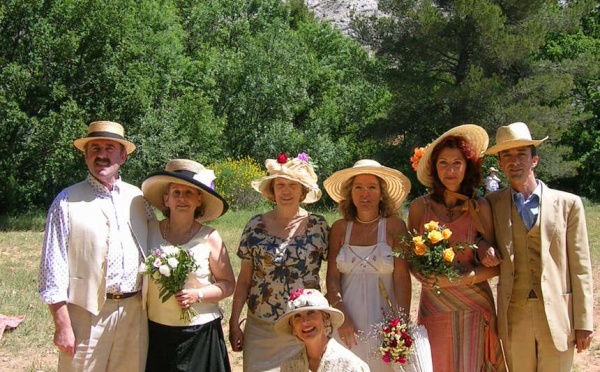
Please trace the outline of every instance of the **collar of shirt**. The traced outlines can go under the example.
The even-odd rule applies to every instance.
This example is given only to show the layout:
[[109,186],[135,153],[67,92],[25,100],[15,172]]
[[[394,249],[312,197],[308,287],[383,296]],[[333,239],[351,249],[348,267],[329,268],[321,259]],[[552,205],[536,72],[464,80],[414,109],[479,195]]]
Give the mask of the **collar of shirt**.
[[539,201],[541,198],[542,189],[541,188],[541,183],[536,179],[536,187],[530,196],[526,200],[523,195],[523,194],[511,188],[511,192],[513,200],[517,206],[525,206],[529,208],[532,203],[536,206],[539,206]]
[[121,178],[119,177],[113,186],[113,190],[111,191],[90,174],[88,173],[86,180],[92,188],[97,197],[110,197],[112,192],[119,194],[120,192],[120,188]]
[[511,188],[511,192],[513,201],[519,214],[522,218],[526,225],[528,230],[532,228],[536,220],[539,213],[539,207],[542,193],[541,184],[537,179],[536,181],[537,185],[531,195],[526,199],[524,198],[523,194]]

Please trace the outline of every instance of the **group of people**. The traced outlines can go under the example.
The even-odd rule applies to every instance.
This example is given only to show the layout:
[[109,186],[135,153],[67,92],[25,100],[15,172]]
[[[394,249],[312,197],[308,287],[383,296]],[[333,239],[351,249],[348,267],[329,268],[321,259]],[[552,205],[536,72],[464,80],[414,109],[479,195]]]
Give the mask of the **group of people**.
[[[229,205],[214,189],[214,172],[191,160],[174,159],[163,170],[149,175],[139,189],[120,180],[119,168],[135,149],[119,123],[103,121],[90,124],[87,136],[74,141],[74,146],[83,152],[89,172],[86,180],[62,191],[50,207],[40,266],[39,293],[49,306],[55,325],[54,343],[60,351],[59,371],[231,371],[221,323],[220,300],[234,294],[228,330],[232,351],[243,351],[244,371],[388,371],[392,368],[375,355],[379,341],[360,336],[382,320],[382,310],[391,306],[410,314],[413,276],[422,284],[417,322],[427,327],[434,371],[570,371],[574,354],[589,348],[593,333],[593,299],[591,265],[583,206],[579,197],[547,187],[534,173],[539,160],[536,149],[546,138],[534,141],[525,123],[515,123],[499,128],[494,146],[488,148],[489,137],[483,128],[468,123],[448,130],[424,149],[416,166],[417,178],[430,192],[411,201],[406,224],[400,212],[412,185],[404,174],[367,158],[334,173],[322,183],[329,196],[337,203],[342,217],[329,226],[324,217],[307,211],[302,205],[317,202],[321,196],[317,174],[305,155],[289,159],[284,154],[266,161],[267,176],[252,182],[252,187],[275,205],[272,210],[252,217],[243,230],[237,252],[242,264],[236,281],[224,243],[217,231],[203,224],[225,214]],[[408,231],[423,232],[425,222],[436,221],[452,230],[451,243],[475,243],[478,249],[458,251],[453,264],[460,274],[456,280],[421,275],[406,259],[391,252],[404,249]],[[190,274],[183,289],[163,303],[160,287],[140,274],[138,268],[148,253],[167,245],[188,248],[199,268]],[[484,196],[478,196],[484,154],[494,154],[510,186]],[[488,280],[499,275],[496,307]],[[320,269],[327,260],[326,295],[322,294]],[[191,323],[180,320],[180,309],[195,309]],[[164,219],[158,221],[150,204],[162,212]]]

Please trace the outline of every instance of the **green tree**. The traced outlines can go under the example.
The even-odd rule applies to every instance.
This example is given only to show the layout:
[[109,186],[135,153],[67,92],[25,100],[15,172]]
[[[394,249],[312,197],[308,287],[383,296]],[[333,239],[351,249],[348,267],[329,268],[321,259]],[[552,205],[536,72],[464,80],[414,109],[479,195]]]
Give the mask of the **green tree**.
[[360,40],[388,62],[387,82],[394,93],[394,107],[385,126],[387,132],[392,134],[400,146],[389,148],[389,158],[401,159],[399,169],[409,169],[408,159],[415,145],[423,146],[449,128],[462,123],[475,123],[483,126],[493,137],[498,127],[516,121],[528,123],[535,137],[552,136],[551,145],[539,150],[543,161],[537,171],[542,179],[550,180],[574,174],[573,164],[564,159],[571,149],[559,146],[562,134],[582,119],[580,108],[572,94],[579,71],[574,64],[562,64],[547,58],[539,53],[551,33],[571,33],[576,31],[581,16],[592,9],[593,1],[559,2],[553,0],[517,1],[466,0],[450,1],[381,0],[378,7],[388,16],[355,21],[354,25]]
[[580,27],[576,33],[558,33],[552,34],[540,54],[545,58],[555,61],[561,65],[569,66],[580,71],[574,82],[573,101],[581,110],[586,119],[577,125],[570,127],[560,143],[573,150],[567,156],[577,167],[577,174],[573,177],[562,180],[561,186],[595,200],[600,200],[600,93],[598,89],[600,82],[600,8],[596,7],[592,13],[583,19]]

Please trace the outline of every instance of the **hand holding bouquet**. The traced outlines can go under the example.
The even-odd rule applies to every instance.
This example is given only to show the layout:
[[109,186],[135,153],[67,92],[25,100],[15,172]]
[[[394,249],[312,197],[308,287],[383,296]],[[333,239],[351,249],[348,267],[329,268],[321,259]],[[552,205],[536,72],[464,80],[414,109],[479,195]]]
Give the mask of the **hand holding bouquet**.
[[[149,275],[152,280],[160,287],[159,295],[163,303],[165,302],[175,294],[183,289],[188,277],[189,273],[196,271],[198,269],[198,265],[189,251],[179,246],[166,246],[155,250],[152,254],[148,256],[142,268],[143,273]],[[181,317],[179,318],[190,324],[192,318],[198,314],[192,306],[186,309],[181,308]]]
[[411,233],[408,242],[410,249],[405,249],[395,250],[394,254],[403,258],[407,257],[417,272],[427,278],[434,278],[434,288],[437,294],[442,293],[436,276],[445,276],[451,281],[456,281],[459,276],[459,272],[454,265],[454,259],[456,252],[460,251],[466,248],[477,249],[476,245],[472,244],[460,244],[452,246],[449,241],[453,231],[435,221],[430,221],[424,225],[424,233],[419,235],[416,230]]

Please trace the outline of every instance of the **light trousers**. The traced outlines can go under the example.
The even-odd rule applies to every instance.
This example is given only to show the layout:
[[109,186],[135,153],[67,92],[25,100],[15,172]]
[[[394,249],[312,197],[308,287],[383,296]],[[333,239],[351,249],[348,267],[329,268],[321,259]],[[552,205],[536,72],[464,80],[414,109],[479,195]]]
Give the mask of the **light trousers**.
[[566,372],[571,371],[573,362],[575,346],[574,341],[568,350],[561,352],[557,350],[552,339],[542,302],[537,299],[527,299],[525,303],[517,304],[511,303],[508,310],[508,347],[505,351],[510,371],[525,372]]
[[76,348],[75,355],[71,356],[61,352],[59,356],[58,371],[122,371],[141,372],[145,370],[145,364],[148,345],[148,331],[146,311],[142,307],[142,300],[141,293],[129,298],[118,300],[107,299],[99,314],[96,316],[76,305],[68,304],[68,309],[75,337]]

